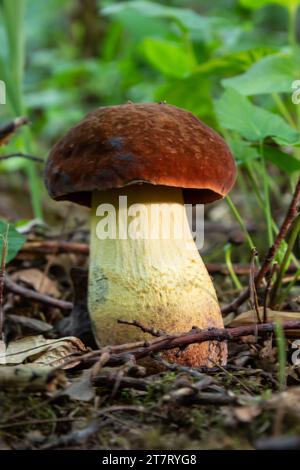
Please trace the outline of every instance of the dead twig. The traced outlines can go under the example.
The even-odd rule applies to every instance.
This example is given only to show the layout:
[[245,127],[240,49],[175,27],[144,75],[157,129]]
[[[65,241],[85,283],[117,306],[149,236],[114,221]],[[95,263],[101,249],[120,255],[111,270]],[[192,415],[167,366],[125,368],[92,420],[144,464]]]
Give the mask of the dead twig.
[[[227,328],[221,329],[213,328],[205,330],[200,330],[194,329],[187,333],[172,335],[158,338],[150,342],[139,342],[137,348],[135,343],[109,347],[111,354],[105,366],[114,366],[123,364],[128,361],[129,356],[133,356],[137,360],[165,350],[185,347],[194,343],[200,343],[208,341],[237,341],[242,337],[251,335],[273,333],[276,327],[276,323],[260,323],[262,324],[248,325],[231,328]],[[74,359],[71,358],[68,364],[72,364],[72,362],[91,365],[98,361],[100,355],[103,354],[104,348],[100,350],[78,356],[74,356]],[[300,320],[284,321],[281,325],[283,330],[300,329]]]
[[251,397],[245,396],[240,397],[228,395],[225,393],[214,393],[198,391],[192,387],[183,387],[177,390],[172,391],[163,397],[163,401],[166,402],[175,401],[183,405],[199,404],[204,405],[226,406],[227,405],[238,405],[242,398],[246,401],[251,403]]
[[71,253],[87,255],[89,254],[89,245],[84,243],[80,243],[58,240],[56,241],[37,241],[29,242],[25,243],[23,247],[21,248],[20,253],[35,253],[52,254]]
[[[281,243],[285,238],[292,224],[298,213],[298,206],[300,198],[300,178],[299,178],[288,210],[284,220],[273,244],[270,248],[264,261],[260,269],[255,277],[255,285],[256,289],[259,287],[262,281],[268,272]],[[222,313],[226,314],[237,311],[238,307],[244,303],[248,299],[250,295],[250,290],[248,287],[244,292],[240,294],[238,298],[228,305],[222,309]]]
[[114,389],[117,380],[119,381],[118,388],[130,388],[142,391],[146,391],[151,383],[151,381],[147,379],[132,377],[124,376],[120,379],[118,372],[111,371],[103,373],[92,377],[92,382],[94,386],[108,386]]
[[151,335],[151,336],[158,337],[167,336],[167,334],[166,333],[162,331],[152,327],[148,327],[144,325],[140,322],[136,320],[132,321],[122,320],[123,319],[118,319],[118,323],[121,324],[133,326],[135,326],[142,330],[145,333],[147,333]]
[[4,313],[3,309],[4,295],[5,278],[6,270],[6,261],[8,246],[8,235],[9,225],[7,225],[6,235],[0,235],[2,239],[2,249],[0,269],[0,341],[4,341],[5,343],[4,332]]
[[8,159],[16,157],[20,158],[24,158],[27,160],[28,160],[40,163],[44,163],[44,159],[31,155],[20,152],[16,152],[18,153],[13,153],[2,155],[0,157],[0,161],[8,160]]
[[0,127],[0,146],[7,144],[10,138],[15,131],[20,127],[28,123],[29,122],[27,118],[25,117],[17,117],[12,121],[5,125]]
[[63,310],[72,310],[73,307],[73,303],[55,298],[44,294],[39,293],[35,291],[22,286],[18,284],[13,281],[7,275],[4,282],[6,289],[11,292],[26,298],[43,304],[48,305],[59,308]]
[[69,445],[80,444],[84,443],[92,436],[100,430],[100,428],[107,424],[107,421],[109,421],[109,417],[105,416],[109,413],[122,412],[130,412],[145,413],[145,408],[142,406],[125,405],[123,406],[111,406],[103,409],[99,411],[86,428],[79,430],[72,431],[71,433],[55,438],[52,442],[42,446],[42,450],[45,450],[55,448],[62,446],[65,447]]
[[267,283],[264,295],[263,308],[263,323],[267,323],[267,314],[268,302],[272,285],[272,280],[278,266],[278,262],[274,262],[271,269],[267,275],[266,274],[266,279]]
[[261,321],[259,313],[259,305],[257,293],[255,283],[255,276],[254,272],[255,268],[255,259],[257,258],[258,254],[255,248],[253,250],[252,248],[250,267],[249,283],[250,299],[252,309],[254,309],[256,313],[258,323],[261,323]]

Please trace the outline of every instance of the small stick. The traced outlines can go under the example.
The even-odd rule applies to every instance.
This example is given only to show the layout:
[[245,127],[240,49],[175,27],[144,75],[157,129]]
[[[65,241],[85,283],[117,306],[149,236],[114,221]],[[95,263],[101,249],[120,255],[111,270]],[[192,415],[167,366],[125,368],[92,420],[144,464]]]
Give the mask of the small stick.
[[263,323],[266,323],[267,321],[267,313],[268,301],[272,285],[272,280],[276,270],[277,270],[278,264],[277,262],[274,262],[272,267],[268,274],[266,276],[267,283],[264,295],[263,310]]
[[12,121],[5,125],[0,127],[0,146],[6,144],[9,140],[13,133],[20,127],[29,122],[27,118],[25,117],[17,117]]
[[123,319],[118,319],[118,323],[121,324],[133,326],[135,326],[142,330],[145,333],[147,333],[151,335],[151,336],[158,337],[166,336],[167,335],[166,333],[162,331],[152,327],[148,327],[144,325],[140,322],[136,320],[132,321],[122,320]]
[[0,269],[0,342],[1,340],[5,342],[4,331],[4,313],[3,309],[4,295],[5,280],[6,266],[6,260],[8,248],[8,238],[9,224],[7,224],[6,234],[4,235],[0,235],[3,241],[2,252],[1,262]]
[[36,252],[41,253],[50,254],[73,253],[87,255],[89,254],[89,245],[84,243],[71,242],[58,240],[56,241],[38,241],[28,242],[24,244],[20,251],[22,253],[28,253],[26,252],[32,253]]
[[34,301],[44,304],[59,308],[63,310],[72,310],[74,303],[54,298],[48,295],[42,294],[35,291],[22,286],[18,284],[13,281],[7,276],[5,278],[5,286],[7,290],[13,293]]
[[[255,278],[255,285],[257,289],[269,270],[275,256],[279,248],[282,241],[286,236],[294,220],[297,216],[298,212],[298,206],[300,198],[300,178],[299,178],[288,210],[285,218],[282,224],[278,234],[273,244],[270,248],[265,259],[265,260]],[[232,312],[236,312],[239,306],[243,304],[249,297],[250,293],[250,289],[248,287],[240,296],[227,306],[222,309],[222,314],[227,314]]]
[[15,153],[13,153],[2,155],[0,157],[0,161],[3,161],[11,158],[18,157],[24,158],[27,160],[29,160],[40,163],[44,163],[44,161],[42,158],[27,154],[19,152]]
[[256,313],[258,323],[262,323],[261,322],[259,311],[259,305],[257,293],[255,283],[255,276],[254,272],[255,268],[255,260],[258,255],[257,250],[253,248],[251,253],[250,272],[249,279],[249,283],[250,299],[252,306],[253,310],[254,308]]
[[[248,325],[232,328],[222,328],[224,329],[213,328],[205,330],[194,329],[187,333],[172,335],[165,337],[157,338],[150,342],[138,346],[127,344],[120,345],[114,349],[113,345],[110,349],[112,353],[105,366],[114,366],[124,364],[124,361],[128,361],[128,355],[129,353],[137,359],[141,359],[155,353],[165,350],[184,347],[194,343],[200,343],[210,341],[237,341],[242,337],[251,335],[271,333],[275,331],[276,327],[276,323],[261,323],[256,325]],[[68,364],[72,364],[72,362],[86,364],[94,364],[103,352],[103,349],[74,357],[74,359],[70,359]],[[281,326],[283,330],[300,329],[300,320],[294,320],[290,321],[282,322]],[[115,350],[119,352],[114,354]],[[126,356],[123,351],[127,352]]]

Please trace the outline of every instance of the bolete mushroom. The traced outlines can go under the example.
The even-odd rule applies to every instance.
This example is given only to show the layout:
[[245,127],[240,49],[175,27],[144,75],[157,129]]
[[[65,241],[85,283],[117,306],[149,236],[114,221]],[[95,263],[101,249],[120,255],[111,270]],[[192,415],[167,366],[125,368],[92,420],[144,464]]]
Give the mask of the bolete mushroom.
[[[234,184],[236,173],[235,163],[228,147],[221,137],[192,114],[175,106],[164,104],[145,103],[141,104],[127,104],[100,108],[90,113],[55,145],[46,164],[45,181],[50,195],[56,200],[69,200],[92,208],[88,306],[96,338],[101,345],[116,344],[142,339],[143,335],[137,328],[117,324],[119,317],[128,321],[139,320],[148,326],[171,333],[186,332],[194,326],[201,328],[223,327],[223,322],[216,294],[210,277],[195,245],[184,210],[184,203],[201,204],[214,201],[225,196]],[[212,341],[192,345],[177,354],[167,353],[168,359],[191,366],[222,364],[226,363],[227,353],[226,344]],[[171,209],[174,225],[183,228],[183,236],[165,235],[166,224],[170,224],[170,217],[165,217],[164,212],[157,215],[157,207]],[[150,227],[155,233],[155,237],[144,236]],[[106,225],[106,235],[98,234]],[[127,208],[135,208],[130,212],[125,210],[124,200]],[[129,236],[130,230],[139,236]],[[138,211],[140,217],[137,225],[136,220]],[[110,219],[105,218],[111,209]]]

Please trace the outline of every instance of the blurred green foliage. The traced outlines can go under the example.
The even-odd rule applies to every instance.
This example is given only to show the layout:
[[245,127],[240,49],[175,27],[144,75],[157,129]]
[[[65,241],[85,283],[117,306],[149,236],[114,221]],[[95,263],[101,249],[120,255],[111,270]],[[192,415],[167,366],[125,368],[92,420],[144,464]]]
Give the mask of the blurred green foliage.
[[[269,244],[278,229],[273,219],[272,204],[282,180],[292,185],[300,168],[300,103],[297,107],[292,101],[292,81],[300,78],[299,19],[299,0],[181,0],[157,1],[135,0],[126,1],[108,0],[49,0],[45,2],[33,0],[0,0],[0,79],[6,80],[9,98],[7,106],[0,106],[1,122],[25,111],[32,123],[30,135],[21,134],[8,148],[31,148],[33,152],[46,156],[52,144],[87,112],[96,107],[127,102],[164,101],[188,109],[223,134],[233,151],[239,167],[238,187],[248,202],[261,209],[265,217]],[[41,179],[27,169],[31,182],[35,215],[40,215],[37,199]],[[2,172],[24,168],[24,163],[9,160],[0,166]],[[274,167],[281,172],[273,180]]]

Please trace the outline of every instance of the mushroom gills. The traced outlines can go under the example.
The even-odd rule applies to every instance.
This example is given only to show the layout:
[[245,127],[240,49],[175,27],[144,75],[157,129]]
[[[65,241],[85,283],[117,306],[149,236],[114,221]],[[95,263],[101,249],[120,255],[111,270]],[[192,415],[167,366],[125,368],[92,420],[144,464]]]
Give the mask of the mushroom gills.
[[[213,327],[222,328],[223,322],[216,294],[210,277],[194,242],[186,213],[181,189],[151,185],[129,186],[118,190],[94,191],[92,199],[91,242],[89,280],[88,306],[95,335],[99,345],[118,344],[150,338],[133,326],[118,324],[117,320],[139,321],[147,326],[170,333],[181,333],[189,331],[194,326],[204,329]],[[212,366],[226,363],[227,353],[226,344],[212,341],[199,344],[193,344],[179,352],[169,351],[163,354],[167,359],[191,366]]]

